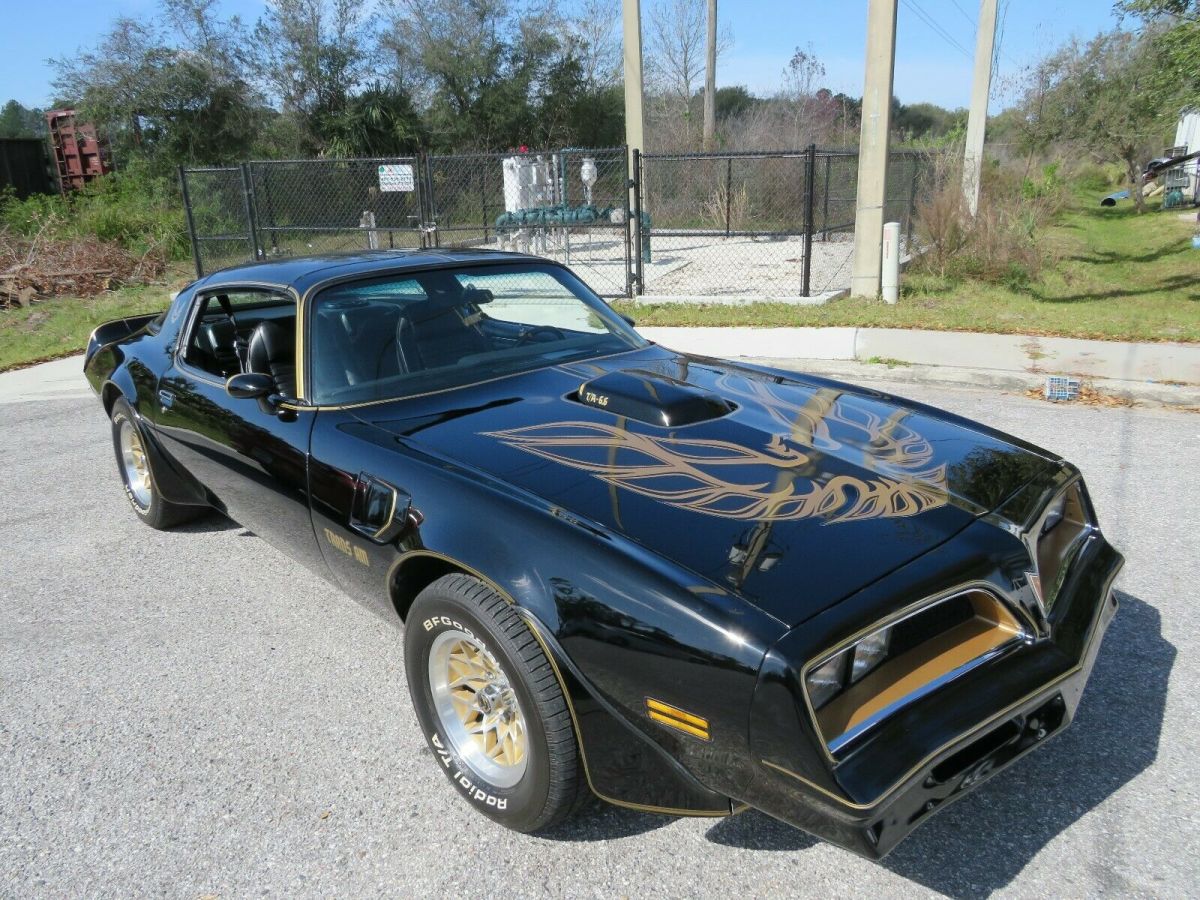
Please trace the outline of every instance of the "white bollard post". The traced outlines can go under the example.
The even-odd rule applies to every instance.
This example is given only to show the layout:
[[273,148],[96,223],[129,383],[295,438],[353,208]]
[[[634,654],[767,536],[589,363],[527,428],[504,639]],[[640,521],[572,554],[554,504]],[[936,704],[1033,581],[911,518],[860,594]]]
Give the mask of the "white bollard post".
[[899,294],[899,231],[900,227],[898,222],[889,222],[884,224],[883,231],[881,294],[886,303],[893,305],[897,303]]

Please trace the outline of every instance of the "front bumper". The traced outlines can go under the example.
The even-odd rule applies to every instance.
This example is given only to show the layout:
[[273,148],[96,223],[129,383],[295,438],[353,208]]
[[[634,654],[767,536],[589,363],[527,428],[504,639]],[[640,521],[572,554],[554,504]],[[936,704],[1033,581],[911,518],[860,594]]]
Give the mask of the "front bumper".
[[765,744],[756,777],[742,798],[751,806],[873,860],[884,856],[934,812],[967,793],[1063,729],[1071,722],[1093,667],[1105,631],[1118,607],[1111,586],[1124,561],[1099,535],[1070,583],[1070,597],[1061,599],[1052,638],[1016,652],[944,688],[930,698],[893,717],[864,748],[838,764],[833,778],[814,765],[803,771],[786,763],[811,757]]

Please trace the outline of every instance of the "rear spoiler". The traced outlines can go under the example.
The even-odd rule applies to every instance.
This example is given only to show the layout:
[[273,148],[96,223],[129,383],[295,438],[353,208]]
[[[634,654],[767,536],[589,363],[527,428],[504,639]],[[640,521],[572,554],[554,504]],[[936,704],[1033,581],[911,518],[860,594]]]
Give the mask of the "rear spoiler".
[[94,356],[101,348],[123,340],[140,331],[160,316],[160,311],[143,315],[114,320],[98,326],[91,334],[85,354],[84,366],[85,370]]

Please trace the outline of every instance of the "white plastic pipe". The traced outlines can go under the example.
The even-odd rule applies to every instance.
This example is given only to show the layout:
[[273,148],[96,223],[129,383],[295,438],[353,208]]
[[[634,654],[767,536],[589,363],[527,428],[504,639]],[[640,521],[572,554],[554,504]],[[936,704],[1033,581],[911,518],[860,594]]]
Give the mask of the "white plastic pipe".
[[898,222],[887,222],[883,227],[882,267],[881,292],[886,304],[897,304],[899,293],[899,231],[900,227]]

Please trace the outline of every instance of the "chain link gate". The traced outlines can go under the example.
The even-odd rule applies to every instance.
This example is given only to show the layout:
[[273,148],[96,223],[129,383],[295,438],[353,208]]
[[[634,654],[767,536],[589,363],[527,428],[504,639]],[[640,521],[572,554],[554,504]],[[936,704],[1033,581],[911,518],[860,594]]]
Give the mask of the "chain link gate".
[[[634,154],[634,218],[640,225],[635,236],[635,292],[671,302],[794,300],[833,292],[849,286],[856,208],[858,152],[810,147],[796,151]],[[890,155],[886,218],[901,222],[905,251],[912,246],[913,218],[918,193],[928,169],[924,153],[897,150]]]
[[197,276],[228,266],[254,259],[258,256],[245,170],[244,166],[180,169],[181,191]]

